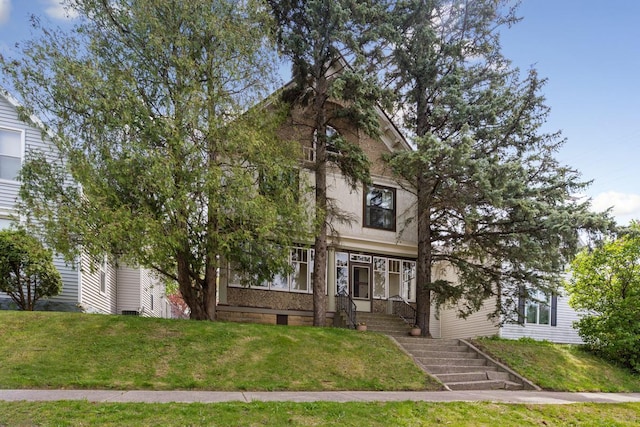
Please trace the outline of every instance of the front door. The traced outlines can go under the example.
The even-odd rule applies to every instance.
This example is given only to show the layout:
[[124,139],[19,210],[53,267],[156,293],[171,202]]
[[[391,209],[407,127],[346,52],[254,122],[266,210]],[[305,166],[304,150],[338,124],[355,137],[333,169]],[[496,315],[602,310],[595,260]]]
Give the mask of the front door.
[[361,264],[351,263],[350,287],[350,291],[352,298],[356,305],[358,311],[371,312],[371,266],[366,264]]

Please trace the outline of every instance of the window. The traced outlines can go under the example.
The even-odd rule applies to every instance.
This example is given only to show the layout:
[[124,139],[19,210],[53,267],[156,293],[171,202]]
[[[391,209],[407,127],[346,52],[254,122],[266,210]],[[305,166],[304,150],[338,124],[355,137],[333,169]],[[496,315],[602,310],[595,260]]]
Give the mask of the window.
[[367,227],[393,231],[396,229],[395,206],[395,189],[391,188],[376,186],[369,187],[365,193],[364,220],[364,226]]
[[302,293],[312,293],[312,288],[314,268],[314,250],[300,247],[293,247],[290,252],[289,261],[293,270],[291,274],[278,274],[274,276],[272,280],[258,283],[256,279],[248,277],[232,265],[229,266],[229,270],[228,285],[235,287],[240,287],[249,285],[252,288],[260,289]]
[[337,294],[344,295],[348,294],[349,275],[348,266],[348,254],[343,252],[336,252],[336,276]]
[[[340,154],[339,150],[336,146],[335,141],[340,135],[333,127],[327,125],[326,129],[327,143],[327,148],[328,160],[333,160],[336,156]],[[316,154],[317,140],[317,129],[313,135],[312,147],[310,151],[305,153],[305,159],[309,161],[315,161],[316,159],[315,152]]]
[[8,218],[0,217],[0,230],[9,229],[11,225],[11,220]]
[[0,128],[0,179],[9,180],[16,180],[22,163],[22,132],[3,128]]
[[402,280],[403,278],[402,296],[407,300],[413,302],[416,300],[416,263],[412,261],[403,261],[403,265]]
[[519,322],[529,324],[546,325],[557,326],[557,295],[551,295],[538,290],[521,290],[519,304]]
[[386,274],[387,268],[387,258],[373,257],[373,264],[374,275],[373,284],[373,299],[383,299],[387,297],[387,278]]
[[102,262],[100,265],[100,292],[104,294],[106,293],[107,285],[107,259],[108,258],[104,257]]

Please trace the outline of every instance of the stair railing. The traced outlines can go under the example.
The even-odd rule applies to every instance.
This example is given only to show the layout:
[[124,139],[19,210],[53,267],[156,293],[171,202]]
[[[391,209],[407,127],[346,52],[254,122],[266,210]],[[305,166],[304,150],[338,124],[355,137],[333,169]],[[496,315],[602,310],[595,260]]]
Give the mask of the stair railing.
[[395,295],[389,298],[392,305],[391,309],[391,313],[398,316],[404,320],[408,324],[412,326],[416,324],[417,316],[417,312],[415,308],[410,304],[400,295]]
[[339,313],[344,311],[347,323],[346,328],[355,329],[357,324],[356,319],[356,306],[352,298],[346,291],[342,290],[336,294],[336,311]]

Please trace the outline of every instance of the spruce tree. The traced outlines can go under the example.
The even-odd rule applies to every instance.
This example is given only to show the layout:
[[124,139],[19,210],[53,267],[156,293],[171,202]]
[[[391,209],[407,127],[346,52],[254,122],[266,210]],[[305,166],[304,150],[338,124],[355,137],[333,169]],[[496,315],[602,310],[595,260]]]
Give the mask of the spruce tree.
[[[541,93],[544,82],[532,68],[524,78],[501,53],[499,31],[519,21],[507,1],[483,0],[407,0],[397,2],[393,13],[396,31],[387,76],[394,83],[398,93],[398,116],[415,144],[415,151],[394,154],[389,160],[401,183],[416,194],[417,200],[418,257],[417,262],[417,322],[426,336],[430,336],[429,324],[432,303],[455,305],[463,317],[479,309],[487,298],[495,297],[496,306],[492,316],[499,321],[515,320],[516,301],[530,289],[554,290],[564,266],[576,250],[579,230],[596,230],[609,224],[606,216],[589,212],[589,203],[575,198],[585,187],[577,171],[559,163],[554,156],[564,141],[559,133],[544,133],[541,128],[549,112]],[[437,264],[454,270],[459,281],[434,280],[434,268]]]
[[[384,3],[376,1],[314,0],[308,1],[294,0],[282,1],[268,0],[278,25],[278,40],[281,51],[292,62],[294,87],[285,93],[285,98],[294,106],[308,108],[313,119],[313,133],[316,137],[314,161],[315,187],[315,217],[316,225],[314,245],[315,255],[313,283],[314,326],[324,326],[326,321],[326,306],[327,234],[331,223],[339,213],[327,198],[327,174],[329,162],[336,164],[354,189],[360,182],[369,183],[369,162],[360,147],[339,135],[328,135],[327,128],[338,118],[346,118],[354,125],[372,136],[377,136],[379,131],[375,107],[383,93],[373,78],[367,74],[366,67],[378,51],[377,39],[385,11]],[[327,150],[328,142],[339,151],[339,156],[331,156]]]

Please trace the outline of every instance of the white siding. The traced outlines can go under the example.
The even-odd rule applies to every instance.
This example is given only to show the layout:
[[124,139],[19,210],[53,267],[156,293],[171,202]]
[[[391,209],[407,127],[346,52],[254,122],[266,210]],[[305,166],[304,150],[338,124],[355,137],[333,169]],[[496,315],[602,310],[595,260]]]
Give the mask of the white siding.
[[503,326],[500,332],[500,337],[511,339],[518,339],[524,337],[532,338],[538,340],[546,340],[559,343],[570,343],[579,344],[583,342],[573,326],[573,322],[579,319],[579,314],[568,305],[568,296],[559,295],[557,299],[557,326],[546,325],[526,324],[524,326],[517,324],[508,324]]
[[119,268],[117,273],[118,283],[117,313],[120,314],[124,311],[138,311],[140,315],[148,317],[170,317],[165,299],[165,290],[164,286],[153,271],[142,268],[135,268],[124,265]]
[[166,317],[166,306],[164,302],[165,293],[164,286],[155,273],[147,269],[140,269],[142,300],[142,308],[143,306],[142,315],[150,317]]
[[78,303],[79,299],[78,288],[78,274],[77,265],[67,265],[61,257],[54,257],[54,264],[60,273],[62,278],[63,286],[62,292],[57,296],[47,299],[50,301],[62,302],[74,305]]
[[499,334],[498,326],[491,321],[487,317],[495,308],[495,299],[486,299],[481,309],[464,319],[457,317],[457,308],[452,308],[442,309],[440,313],[441,338],[471,338],[481,336],[491,336]]
[[[50,143],[42,139],[42,134],[40,130],[25,123],[19,120],[15,107],[4,96],[0,95],[0,127],[22,131],[24,136],[23,159],[25,154],[35,150],[52,155],[52,147]],[[78,272],[76,266],[68,265],[59,257],[54,257],[54,264],[60,272],[63,283],[63,289],[61,294],[47,300],[53,302],[58,302],[73,305],[77,304],[79,300],[78,291]],[[18,182],[6,180],[0,180],[0,212],[4,215],[15,213],[14,209],[18,197],[18,193],[20,186]]]
[[[490,298],[484,301],[480,310],[470,315],[465,320],[457,316],[459,311],[457,307],[441,307],[439,315],[440,323],[441,338],[470,338],[480,336],[493,336],[499,333],[498,326],[487,317],[495,310],[495,298]],[[454,269],[450,265],[440,264],[433,269],[433,280],[441,279],[446,280],[452,283],[458,283],[459,279]],[[463,300],[460,304],[464,304]]]
[[82,297],[80,303],[83,309],[88,312],[94,313],[113,314],[116,312],[117,298],[117,276],[115,268],[111,263],[107,263],[106,276],[106,287],[105,292],[101,292],[101,276],[99,263],[94,261],[88,254],[82,254]]
[[121,265],[117,272],[118,289],[117,302],[117,313],[121,315],[123,311],[141,311],[141,290],[140,269]]

